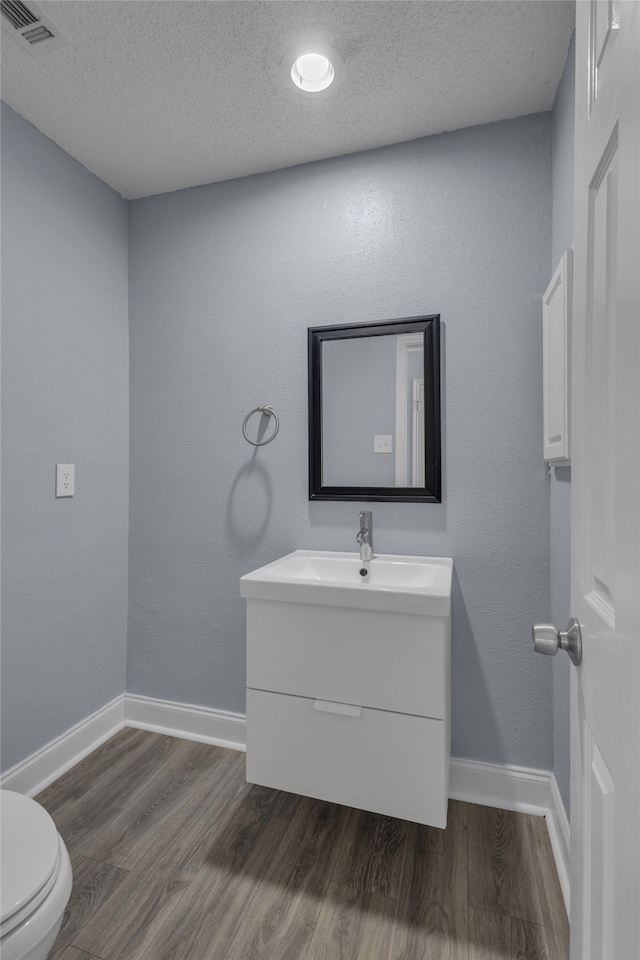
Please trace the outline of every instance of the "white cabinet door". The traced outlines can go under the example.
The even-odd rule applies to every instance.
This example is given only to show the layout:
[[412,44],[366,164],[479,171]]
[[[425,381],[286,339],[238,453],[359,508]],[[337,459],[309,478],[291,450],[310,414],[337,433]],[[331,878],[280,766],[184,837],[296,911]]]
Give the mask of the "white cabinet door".
[[357,704],[383,710],[441,719],[445,719],[448,690],[449,642],[445,619],[317,605],[311,609],[305,604],[247,599],[247,687],[268,691]]
[[449,749],[445,722],[363,707],[247,689],[247,778],[250,782],[442,828],[446,827],[449,771]]

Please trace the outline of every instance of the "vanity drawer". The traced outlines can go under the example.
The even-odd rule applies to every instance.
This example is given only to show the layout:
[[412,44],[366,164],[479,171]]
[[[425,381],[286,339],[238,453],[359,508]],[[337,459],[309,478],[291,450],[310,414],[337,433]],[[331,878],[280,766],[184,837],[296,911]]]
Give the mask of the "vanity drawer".
[[445,618],[263,600],[249,599],[247,603],[247,686],[261,690],[350,703],[424,717],[444,719],[446,715],[445,692],[449,690],[449,620]]
[[448,724],[442,721],[322,701],[249,689],[247,695],[247,781],[254,783],[438,827],[446,827],[449,757]]

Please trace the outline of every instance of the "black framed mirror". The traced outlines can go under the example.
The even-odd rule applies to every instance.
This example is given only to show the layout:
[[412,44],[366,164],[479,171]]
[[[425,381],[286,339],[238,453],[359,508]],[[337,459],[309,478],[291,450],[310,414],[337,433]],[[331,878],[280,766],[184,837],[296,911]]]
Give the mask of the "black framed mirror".
[[309,464],[309,499],[412,502],[441,502],[440,336],[440,315],[432,315],[376,322],[308,328]]

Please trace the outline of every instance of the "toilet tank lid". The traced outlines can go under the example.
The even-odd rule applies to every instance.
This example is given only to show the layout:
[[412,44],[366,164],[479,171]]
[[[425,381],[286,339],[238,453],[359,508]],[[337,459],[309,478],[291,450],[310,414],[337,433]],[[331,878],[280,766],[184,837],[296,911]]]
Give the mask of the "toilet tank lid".
[[4,922],[34,897],[51,876],[58,863],[59,851],[58,833],[54,821],[43,807],[32,799],[8,790],[0,790],[0,922]]

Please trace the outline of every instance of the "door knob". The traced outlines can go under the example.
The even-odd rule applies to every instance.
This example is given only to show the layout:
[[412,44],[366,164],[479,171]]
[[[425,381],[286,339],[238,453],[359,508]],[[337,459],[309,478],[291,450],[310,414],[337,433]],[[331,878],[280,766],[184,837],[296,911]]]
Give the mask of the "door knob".
[[575,618],[571,618],[565,631],[558,631],[553,624],[545,623],[532,625],[532,635],[533,647],[536,652],[553,656],[561,649],[567,652],[574,665],[579,666],[582,659],[582,643],[581,632],[579,623]]

